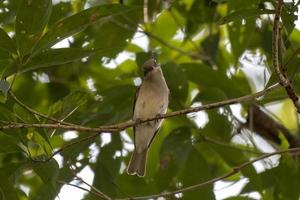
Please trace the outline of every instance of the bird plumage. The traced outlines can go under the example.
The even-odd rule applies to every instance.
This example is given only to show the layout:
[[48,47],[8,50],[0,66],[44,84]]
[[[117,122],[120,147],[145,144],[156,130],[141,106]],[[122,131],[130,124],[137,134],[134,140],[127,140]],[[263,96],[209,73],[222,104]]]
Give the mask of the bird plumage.
[[[168,105],[169,90],[165,81],[161,68],[159,67],[154,59],[150,59],[144,63],[143,68],[145,75],[141,85],[138,89],[134,106],[133,120],[142,119],[146,119],[154,117],[158,115],[166,113]],[[134,126],[134,140],[135,148],[130,161],[127,171],[130,174],[136,174],[139,176],[144,176],[145,172],[146,159],[147,155],[148,149],[153,139],[161,126],[162,120],[154,120]]]

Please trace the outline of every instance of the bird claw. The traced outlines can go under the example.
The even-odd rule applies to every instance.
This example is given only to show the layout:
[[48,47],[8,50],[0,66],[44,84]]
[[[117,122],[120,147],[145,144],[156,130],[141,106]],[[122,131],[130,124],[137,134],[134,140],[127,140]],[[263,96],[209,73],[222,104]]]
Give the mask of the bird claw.
[[[157,115],[154,117],[159,118],[163,115],[159,114],[155,114]],[[162,119],[155,119],[154,121],[157,123]]]
[[141,124],[142,120],[140,118],[136,118],[134,121],[135,124]]

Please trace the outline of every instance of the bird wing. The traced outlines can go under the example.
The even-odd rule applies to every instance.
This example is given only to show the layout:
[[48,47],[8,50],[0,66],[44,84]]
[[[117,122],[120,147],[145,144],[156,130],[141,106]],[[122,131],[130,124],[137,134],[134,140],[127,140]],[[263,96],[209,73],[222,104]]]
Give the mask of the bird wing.
[[[132,116],[134,116],[135,109],[136,103],[140,88],[141,88],[141,84],[137,89],[135,93],[134,99],[133,102]],[[133,126],[133,127],[134,139],[135,137],[135,126]]]

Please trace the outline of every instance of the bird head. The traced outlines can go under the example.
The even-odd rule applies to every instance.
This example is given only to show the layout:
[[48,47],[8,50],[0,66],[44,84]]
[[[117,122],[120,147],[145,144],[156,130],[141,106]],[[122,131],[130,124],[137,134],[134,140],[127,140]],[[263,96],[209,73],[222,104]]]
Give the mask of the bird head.
[[159,66],[156,61],[156,60],[152,58],[148,60],[143,64],[142,68],[144,72],[144,75],[146,75],[152,71],[156,68],[159,67]]

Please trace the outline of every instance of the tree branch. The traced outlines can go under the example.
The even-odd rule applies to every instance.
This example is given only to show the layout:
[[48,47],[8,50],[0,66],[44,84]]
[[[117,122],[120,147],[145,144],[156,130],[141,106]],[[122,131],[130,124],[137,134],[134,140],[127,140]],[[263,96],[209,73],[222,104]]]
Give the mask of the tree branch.
[[1,126],[0,125],[0,130],[5,130],[23,128],[38,128],[59,129],[72,130],[88,132],[118,132],[130,127],[140,124],[155,120],[173,117],[186,114],[198,112],[204,110],[208,110],[238,103],[249,101],[259,97],[263,96],[269,92],[279,88],[280,84],[275,84],[259,92],[253,94],[247,95],[240,97],[226,100],[214,103],[204,105],[171,112],[151,118],[147,119],[142,119],[134,121],[130,121],[122,123],[97,127],[88,127],[77,125],[67,125],[58,123],[56,124],[33,124],[13,122],[7,123]]
[[165,197],[174,195],[180,193],[182,193],[195,190],[201,187],[212,184],[218,181],[223,180],[234,175],[238,173],[244,168],[256,162],[272,156],[281,154],[290,153],[295,153],[299,154],[300,152],[300,147],[296,148],[293,148],[274,152],[265,154],[254,159],[243,163],[242,164],[232,168],[232,171],[229,172],[223,175],[209,180],[201,183],[186,187],[174,191],[168,192],[164,192],[157,194],[145,196],[133,197],[114,199],[117,200],[137,200],[150,199],[154,199],[160,197]]
[[300,104],[299,99],[296,93],[293,88],[290,80],[289,80],[283,65],[282,62],[282,48],[281,31],[280,18],[283,6],[283,0],[278,0],[278,3],[276,8],[274,21],[272,39],[272,60],[274,69],[276,74],[278,78],[279,83],[285,88],[286,92],[291,100],[292,100],[296,109],[299,114],[300,112]]
[[229,148],[238,150],[244,152],[252,154],[261,155],[265,153],[261,152],[258,151],[245,148],[235,145],[230,144],[225,142],[208,137],[204,135],[200,135],[199,139],[195,141],[200,142],[207,142],[213,144],[222,146],[227,147]]
[[[252,128],[252,131],[256,132],[257,134],[270,141],[280,146],[281,140],[278,134],[282,133],[287,140],[291,148],[298,147],[300,147],[300,138],[293,134],[284,126],[278,122],[268,115],[256,105],[252,105],[248,110],[252,109],[251,115],[253,116],[250,116],[250,111],[248,115],[247,121],[244,126],[248,128],[248,129]],[[252,121],[252,125],[250,128],[251,120]]]
[[78,188],[79,189],[85,191],[94,195],[101,199],[111,200],[111,198],[106,198],[104,197],[100,194],[92,190],[89,190],[85,188],[75,184],[70,183],[60,180],[56,180],[56,182],[63,185],[67,185]]

